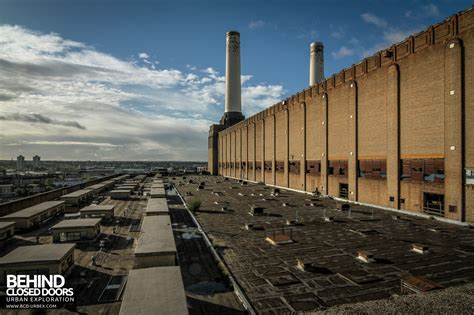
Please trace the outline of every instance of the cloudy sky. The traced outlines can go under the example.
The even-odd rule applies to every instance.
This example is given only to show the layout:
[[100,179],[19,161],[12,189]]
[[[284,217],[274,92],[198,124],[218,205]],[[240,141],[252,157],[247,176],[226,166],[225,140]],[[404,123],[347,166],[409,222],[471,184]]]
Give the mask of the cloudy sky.
[[0,0],[0,159],[11,159],[22,153],[28,161],[37,153],[44,159],[75,160],[207,160],[207,133],[209,125],[218,121],[223,111],[225,55],[225,32],[231,29],[241,31],[242,67],[242,105],[244,114],[251,115],[306,87],[308,83],[309,44],[316,39],[325,43],[325,76],[330,75],[405,37],[470,6],[469,1],[363,1],[335,1],[330,3],[313,1],[187,1],[57,0]]

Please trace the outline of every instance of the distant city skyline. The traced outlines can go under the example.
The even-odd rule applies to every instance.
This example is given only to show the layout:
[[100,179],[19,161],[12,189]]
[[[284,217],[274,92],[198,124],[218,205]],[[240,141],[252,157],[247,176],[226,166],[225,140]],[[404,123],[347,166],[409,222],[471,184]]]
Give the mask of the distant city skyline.
[[236,30],[241,33],[242,65],[242,111],[249,116],[308,86],[309,46],[312,41],[323,41],[325,48],[325,73],[327,77],[404,38],[471,6],[470,1],[383,1],[318,3],[311,1],[200,1],[36,1],[28,0],[12,1],[0,0],[0,160],[11,160],[20,155],[27,157],[38,155],[44,160],[207,160],[207,128],[222,116],[224,105],[225,31]]

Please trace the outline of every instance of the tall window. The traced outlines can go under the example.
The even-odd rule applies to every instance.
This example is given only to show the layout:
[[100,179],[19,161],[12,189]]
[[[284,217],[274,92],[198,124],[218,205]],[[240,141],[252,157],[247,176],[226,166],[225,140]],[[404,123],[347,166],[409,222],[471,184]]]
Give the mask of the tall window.
[[284,162],[282,161],[276,161],[275,164],[276,170],[275,168],[276,172],[284,172]]
[[290,173],[299,174],[300,172],[300,161],[289,161],[289,171]]
[[386,178],[386,160],[359,160],[359,177],[378,179]]
[[430,182],[434,182],[443,183],[445,175],[444,172],[444,159],[401,159],[401,180],[421,181]]
[[328,174],[330,175],[343,177],[347,177],[348,175],[348,161],[346,160],[329,160],[328,163]]
[[318,176],[320,175],[321,171],[321,161],[308,160],[307,162],[306,160],[306,173],[311,175]]
[[272,171],[272,161],[265,161],[264,164],[265,171]]

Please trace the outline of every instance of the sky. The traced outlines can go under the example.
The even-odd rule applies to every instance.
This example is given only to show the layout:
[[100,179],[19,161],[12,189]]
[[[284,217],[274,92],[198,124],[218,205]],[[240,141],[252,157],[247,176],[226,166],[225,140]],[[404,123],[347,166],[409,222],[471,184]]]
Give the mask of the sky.
[[207,138],[209,125],[218,122],[224,111],[225,65],[225,33],[231,29],[241,32],[242,96],[242,109],[245,116],[250,116],[308,87],[309,45],[314,41],[324,42],[325,73],[328,77],[397,42],[472,5],[469,1],[315,1],[291,0],[240,1],[234,0],[197,1],[91,0],[0,0],[0,159],[9,160],[22,153],[28,161],[37,153],[44,160],[158,160],[207,161]]

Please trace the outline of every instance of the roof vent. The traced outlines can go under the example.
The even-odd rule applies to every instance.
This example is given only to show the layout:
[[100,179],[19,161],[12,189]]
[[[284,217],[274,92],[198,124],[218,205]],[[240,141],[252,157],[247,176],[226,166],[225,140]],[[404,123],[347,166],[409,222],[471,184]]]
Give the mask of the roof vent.
[[367,251],[359,251],[357,252],[357,256],[356,258],[361,261],[366,263],[370,263],[375,261],[373,254]]
[[428,252],[429,248],[428,246],[422,244],[414,243],[416,244],[412,244],[412,251],[417,253],[424,254]]

